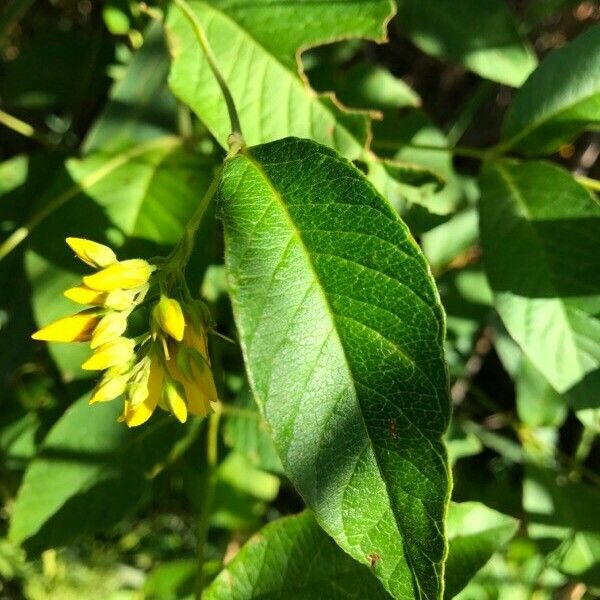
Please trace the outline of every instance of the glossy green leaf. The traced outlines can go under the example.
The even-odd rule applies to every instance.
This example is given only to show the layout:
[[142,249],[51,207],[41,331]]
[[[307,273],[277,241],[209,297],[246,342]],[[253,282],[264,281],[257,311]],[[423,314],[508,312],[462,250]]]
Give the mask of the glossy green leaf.
[[509,85],[520,86],[536,65],[536,57],[528,43],[522,39],[504,0],[462,0],[458,3],[447,0],[397,0],[398,10],[398,26],[420,49],[431,55],[446,58],[459,63],[483,77]]
[[[390,0],[339,0],[335,2],[309,2],[297,0],[274,4],[268,0],[253,2],[192,0],[189,4],[205,29],[210,44],[235,100],[246,142],[251,145],[274,140],[291,135],[312,138],[336,149],[349,158],[360,157],[368,136],[366,117],[345,111],[330,97],[317,95],[299,75],[299,54],[303,49],[344,38],[360,37],[384,41],[386,24],[392,13]],[[172,7],[167,23],[173,60],[169,83],[176,96],[191,107],[221,144],[225,147],[230,128],[226,108],[219,89],[189,22],[177,7]],[[273,31],[279,31],[285,22],[285,35],[274,35]]]
[[[119,247],[129,240],[119,253],[120,257],[153,256],[162,254],[179,240],[185,224],[211,181],[214,165],[213,160],[184,150],[177,138],[166,137],[135,146],[117,154],[97,152],[82,160],[72,159],[67,162],[65,171],[40,201],[41,210],[59,200],[64,201],[31,235],[31,249],[27,257],[28,272],[33,291],[32,298],[34,313],[38,323],[43,324],[77,311],[81,307],[64,298],[63,291],[77,283],[87,270],[74,256],[63,240],[68,236],[85,237]],[[79,366],[89,351],[84,345],[64,344],[50,344],[51,352],[66,379],[83,376]],[[46,234],[49,229],[54,234],[50,237]]]
[[583,130],[600,125],[600,24],[591,27],[565,46],[554,51],[545,59],[517,93],[508,111],[503,129],[503,148],[511,148],[527,154],[543,154],[553,152],[563,144],[573,139]]
[[444,597],[449,600],[455,596],[486,563],[490,557],[511,539],[517,530],[517,523],[515,519],[493,510],[477,502],[451,503],[448,520],[449,554],[446,569],[446,587]]
[[119,403],[106,403],[92,407],[88,406],[88,398],[84,397],[72,405],[50,431],[37,458],[30,464],[14,505],[10,525],[10,538],[34,554],[49,548],[66,544],[85,535],[102,531],[135,509],[149,489],[151,482],[145,475],[162,454],[185,430],[169,417],[158,418],[146,428],[128,429],[116,420],[123,407]]
[[226,260],[234,312],[253,392],[270,426],[285,470],[323,527],[343,549],[365,565],[373,554],[379,556],[373,571],[398,599],[441,597],[445,550],[444,517],[450,488],[446,451],[441,439],[448,425],[449,407],[443,352],[444,317],[426,261],[400,219],[357,169],[330,150],[311,141],[292,138],[250,149],[226,163],[221,192],[226,242]]
[[481,181],[480,224],[486,271],[494,294],[494,303],[508,331],[534,365],[559,393],[568,392],[576,409],[597,407],[597,395],[600,366],[600,257],[598,242],[600,238],[600,207],[595,199],[566,172],[558,167],[542,162],[517,163],[503,162],[485,167]]
[[383,600],[389,597],[376,578],[371,575],[367,567],[359,565],[339,548],[332,539],[323,532],[310,512],[306,511],[298,515],[280,519],[271,523],[250,539],[242,549],[211,584],[204,594],[206,600],[247,600],[254,599],[269,600],[279,598],[294,600],[305,600],[309,598],[326,598],[334,600],[345,600],[356,599]]

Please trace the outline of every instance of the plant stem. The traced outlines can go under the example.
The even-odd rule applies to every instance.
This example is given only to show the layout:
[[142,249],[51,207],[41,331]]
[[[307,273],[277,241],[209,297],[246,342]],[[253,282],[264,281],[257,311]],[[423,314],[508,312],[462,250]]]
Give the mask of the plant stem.
[[574,177],[577,182],[588,189],[596,192],[600,192],[600,181],[598,180],[581,175],[575,175]]
[[219,424],[221,413],[217,410],[209,416],[207,435],[207,464],[208,472],[203,505],[198,525],[197,542],[197,570],[195,590],[195,596],[196,600],[201,600],[205,583],[204,572],[204,567],[206,556],[205,550],[210,524],[210,520],[214,499],[217,475],[218,453],[218,440]]
[[196,37],[207,59],[209,65],[215,77],[223,95],[229,115],[231,126],[231,134],[240,137],[242,136],[241,125],[233,97],[227,84],[219,69],[217,62],[202,25],[197,16],[185,0],[173,0],[174,4],[179,8],[190,23],[194,31]]
[[4,111],[0,110],[0,124],[23,136],[37,141],[44,145],[50,145],[44,135],[36,131],[33,126],[10,114]]

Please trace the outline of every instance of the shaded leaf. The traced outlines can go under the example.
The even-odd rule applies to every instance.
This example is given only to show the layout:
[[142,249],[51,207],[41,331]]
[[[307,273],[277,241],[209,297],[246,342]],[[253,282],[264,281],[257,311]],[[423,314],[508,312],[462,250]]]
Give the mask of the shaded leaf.
[[536,57],[528,43],[522,39],[504,0],[462,0],[456,3],[445,0],[397,0],[398,10],[398,26],[420,49],[429,54],[455,61],[483,77],[514,86],[520,86],[537,64]]
[[404,598],[435,597],[441,594],[444,552],[444,517],[449,485],[446,452],[441,439],[448,425],[449,409],[442,345],[444,333],[443,314],[427,264],[403,223],[359,171],[328,149],[313,142],[293,138],[253,148],[226,163],[221,192],[226,241],[226,260],[234,312],[253,392],[271,428],[284,468],[327,532],[351,555],[366,565],[373,552],[380,557],[373,570],[395,596]]
[[28,468],[13,508],[10,526],[10,539],[24,546],[28,553],[36,554],[44,549],[67,544],[85,535],[103,531],[134,510],[150,487],[151,481],[144,476],[162,454],[184,431],[180,424],[167,417],[159,418],[146,428],[128,429],[116,420],[122,408],[121,403],[107,403],[92,407],[88,406],[88,398],[84,397],[72,405],[50,431],[44,442],[39,455]]
[[323,532],[310,512],[306,511],[298,515],[279,519],[269,524],[247,542],[242,549],[205,591],[206,600],[240,600],[285,598],[291,600],[304,600],[308,598],[330,598],[334,600],[364,599],[383,600],[389,597],[375,577],[371,575],[367,567],[359,565],[349,556],[340,550],[333,540]]
[[526,154],[543,154],[553,152],[563,144],[573,139],[583,130],[600,124],[600,25],[594,25],[565,46],[554,51],[545,59],[517,93],[507,113],[503,129],[503,148],[512,148]]
[[502,548],[513,536],[517,529],[517,523],[515,519],[493,510],[477,502],[451,503],[448,518],[449,554],[446,569],[446,586],[444,598],[449,599],[453,598],[486,563],[491,558],[492,554]]
[[597,249],[600,236],[600,207],[592,196],[561,168],[542,162],[519,163],[503,162],[485,167],[481,181],[480,223],[485,265],[490,284],[494,292],[494,303],[507,329],[533,364],[560,393],[568,392],[576,409],[598,407],[592,390],[597,389],[600,364],[600,281],[597,276],[600,271],[600,254]]

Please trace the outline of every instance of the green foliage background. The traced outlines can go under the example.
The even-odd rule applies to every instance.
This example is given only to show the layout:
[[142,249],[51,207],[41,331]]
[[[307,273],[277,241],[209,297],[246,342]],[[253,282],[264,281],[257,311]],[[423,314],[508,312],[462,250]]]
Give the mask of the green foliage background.
[[[180,2],[137,3],[129,0],[9,0],[0,12],[0,598],[134,600],[204,597],[208,599],[323,598],[507,600],[600,598],[600,172],[598,168],[600,107],[600,8],[594,3],[565,0],[337,0],[191,0]],[[36,327],[74,310],[62,293],[83,274],[63,240],[68,236],[86,237],[114,246],[120,258],[165,256],[173,247],[216,176],[221,180],[218,197],[204,216],[186,274],[191,290],[207,302],[216,324],[211,349],[222,404],[218,431],[199,418],[182,425],[162,413],[133,431],[116,422],[120,403],[87,406],[92,381],[80,367],[86,348],[30,341]],[[222,94],[193,27],[201,27],[234,99],[249,151],[225,161],[230,124]],[[217,463],[206,450],[216,438]]]

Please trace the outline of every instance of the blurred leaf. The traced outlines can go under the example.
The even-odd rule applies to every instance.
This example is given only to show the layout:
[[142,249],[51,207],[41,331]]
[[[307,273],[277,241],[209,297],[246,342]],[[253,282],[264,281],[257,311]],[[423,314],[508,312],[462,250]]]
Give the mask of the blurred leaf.
[[158,23],[153,23],[146,32],[143,46],[133,55],[122,76],[113,86],[108,101],[86,137],[83,148],[86,153],[96,150],[121,147],[126,143],[142,142],[175,131],[176,103],[167,86],[167,77],[170,61],[165,44],[162,26]]
[[441,438],[447,427],[449,407],[442,345],[443,313],[427,264],[403,223],[359,171],[324,146],[292,138],[253,148],[226,163],[221,192],[226,245],[226,258],[233,306],[252,389],[270,425],[284,468],[317,518],[343,548],[365,565],[373,552],[380,557],[373,571],[393,593],[405,599],[419,596],[416,585],[432,597],[439,592],[444,549],[443,518],[449,488],[446,452]]
[[567,415],[567,400],[554,390],[547,380],[527,358],[523,357],[517,374],[516,385],[517,398],[516,396],[517,411],[520,421],[525,424],[532,427],[541,427],[548,426],[561,427]]
[[398,27],[422,50],[431,55],[450,59],[486,78],[516,87],[520,86],[538,63],[531,47],[520,35],[504,0],[462,0],[456,3],[445,0],[397,0],[398,10]]
[[347,69],[334,70],[329,68],[312,69],[308,74],[312,86],[317,90],[323,92],[334,91],[336,95],[346,106],[361,109],[397,109],[403,107],[417,107],[421,105],[421,100],[417,93],[407,84],[402,80],[395,77],[387,70],[376,65],[365,63],[359,63]]
[[119,402],[106,403],[92,407],[88,406],[87,397],[83,397],[70,407],[52,429],[44,441],[40,454],[29,466],[13,508],[10,526],[10,539],[24,546],[27,552],[34,555],[45,549],[69,543],[85,535],[102,531],[111,526],[135,509],[149,490],[151,482],[144,475],[184,431],[180,424],[167,417],[158,418],[145,428],[129,429],[115,420],[123,407]]
[[478,437],[472,432],[466,432],[458,422],[454,419],[446,436],[446,442],[448,449],[449,457],[451,465],[461,458],[472,456],[478,454],[482,451],[483,447]]
[[246,457],[253,465],[267,471],[278,473],[282,472],[281,462],[276,452],[273,441],[266,422],[262,418],[258,410],[249,387],[245,387],[239,395],[233,406],[241,412],[237,414],[235,413],[228,415],[223,431],[225,442],[237,452]]
[[3,65],[3,73],[0,79],[0,95],[5,105],[11,109],[20,109],[40,111],[72,111],[87,98],[100,94],[109,81],[104,73],[111,56],[111,49],[102,35],[93,35],[81,28],[73,28],[68,31],[63,31],[46,28],[30,43],[24,44],[18,57]]
[[147,579],[144,586],[144,598],[147,600],[185,600],[193,598],[195,581],[197,568],[197,561],[192,559],[182,559],[161,564],[152,570]]
[[[86,269],[74,257],[64,240],[67,236],[85,237],[119,247],[126,242],[119,253],[120,258],[139,256],[149,257],[164,254],[180,239],[184,226],[212,180],[214,165],[213,159],[186,151],[178,138],[166,137],[134,146],[118,154],[101,152],[95,153],[82,160],[70,159],[63,173],[40,202],[40,211],[53,204],[59,205],[31,235],[32,250],[27,254],[27,269],[33,290],[32,301],[37,323],[43,324],[76,311],[79,307],[62,296],[65,290],[78,282]],[[65,344],[49,344],[50,352],[67,380],[84,375],[79,368],[88,351],[83,345]]]
[[572,140],[583,130],[600,125],[600,24],[596,24],[562,48],[557,49],[548,56],[517,93],[507,113],[503,129],[503,148],[511,148],[529,155],[552,153],[563,144]]
[[349,556],[340,550],[333,540],[323,532],[310,512],[306,511],[298,515],[282,518],[269,524],[249,540],[238,554],[223,570],[206,590],[204,596],[208,600],[240,600],[282,598],[289,600],[304,600],[308,598],[327,598],[333,600],[343,600],[365,598],[374,600],[390,598],[367,568],[358,564]]
[[536,162],[525,163],[503,162],[485,167],[481,182],[480,224],[486,271],[494,294],[494,303],[507,329],[534,365],[559,393],[568,392],[576,409],[597,408],[598,383],[600,379],[600,289],[599,285],[600,259],[598,244],[600,237],[600,207],[592,196],[565,171],[548,163]]
[[[299,74],[298,54],[309,47],[343,38],[361,37],[383,41],[385,37],[385,25],[392,11],[390,0],[339,0],[334,3],[308,3],[298,0],[281,3],[276,8],[265,2],[241,3],[236,1],[218,2],[200,2],[192,0],[189,4],[203,25],[221,71],[227,74],[226,78],[237,106],[246,142],[252,145],[290,136],[308,137],[335,148],[352,160],[361,156],[368,134],[366,118],[343,110],[329,97],[315,94]],[[176,96],[191,107],[224,148],[230,131],[229,119],[220,91],[189,22],[177,8],[173,7],[166,22],[174,60],[168,83]],[[281,28],[281,23],[286,23],[285,35],[272,35]],[[259,78],[248,78],[249,73],[260,74]]]
[[493,553],[497,551],[511,539],[515,533],[518,525],[516,520],[493,510],[477,502],[451,503],[448,518],[449,553],[446,569],[446,586],[443,598],[452,599],[486,563],[491,557]]

